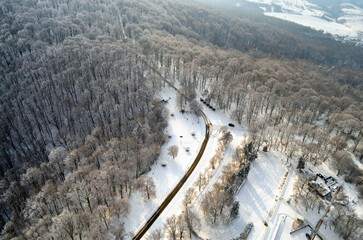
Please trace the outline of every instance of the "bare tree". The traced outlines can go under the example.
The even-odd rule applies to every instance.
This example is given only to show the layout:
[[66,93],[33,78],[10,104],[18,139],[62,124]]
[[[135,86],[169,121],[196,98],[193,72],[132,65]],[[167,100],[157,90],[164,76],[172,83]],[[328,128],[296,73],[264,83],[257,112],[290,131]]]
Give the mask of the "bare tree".
[[207,182],[207,180],[205,176],[201,173],[198,176],[198,177],[194,184],[195,185],[198,187],[199,191],[200,192],[203,187],[204,187]]
[[154,182],[152,178],[147,176],[141,176],[137,181],[137,185],[138,189],[140,189],[142,194],[144,195],[144,198],[148,199],[148,200],[155,197],[156,195],[155,186]]
[[310,180],[311,176],[307,174],[298,174],[295,182],[293,187],[294,195],[295,202],[297,203],[300,198],[304,195],[305,188]]
[[338,176],[343,172],[346,170],[351,168],[353,163],[353,158],[352,154],[346,151],[338,151],[333,154],[334,165],[338,171],[337,174]]
[[178,154],[178,146],[174,145],[172,147],[171,145],[168,149],[168,154],[173,157],[174,160],[175,158]]
[[187,190],[185,194],[183,202],[184,208],[184,209],[188,209],[189,206],[192,202],[196,196],[197,194],[194,188],[192,187],[188,189]]
[[177,238],[177,228],[178,230],[177,222],[177,218],[174,214],[172,217],[167,218],[165,225],[164,223],[164,228],[165,230],[168,234],[168,238],[174,240],[178,239]]
[[219,208],[216,197],[215,196],[212,192],[208,192],[204,197],[201,205],[203,210],[204,214],[209,217],[210,220],[215,224],[219,213]]
[[194,100],[190,102],[190,110],[197,116],[201,116],[201,111],[200,113],[201,105],[198,101]]
[[147,238],[149,240],[162,240],[164,237],[164,233],[162,229],[158,229],[154,230],[151,234],[152,235]]
[[189,238],[191,238],[193,232],[195,233],[199,231],[201,227],[201,221],[199,217],[190,209],[186,209],[184,213],[184,215],[187,225],[189,232]]
[[124,224],[122,223],[117,226],[113,226],[111,230],[111,232],[116,238],[116,240],[121,240],[125,239],[127,235],[124,227]]
[[113,202],[110,208],[110,215],[115,215],[119,218],[123,218],[124,217],[128,215],[126,214],[129,214],[131,210],[131,206],[128,200],[126,199],[120,199],[115,202]]
[[345,209],[345,214],[339,215],[341,214],[337,214],[335,220],[334,218],[334,223],[336,227],[336,231],[340,234],[339,236],[346,240],[349,239],[354,239],[354,237],[358,237],[359,233],[361,232],[363,220],[355,213],[353,209]]
[[179,215],[177,219],[177,229],[179,237],[179,240],[181,240],[185,239],[185,235],[187,232],[188,228],[186,220],[183,215]]
[[68,153],[68,152],[65,148],[61,147],[60,147],[53,149],[49,155],[49,164],[45,164],[48,166],[48,165],[52,167],[56,173],[58,173],[61,179],[63,180],[65,179],[65,175],[64,170],[65,172],[65,166],[64,161]]
[[346,141],[344,141],[341,137],[337,135],[332,138],[331,137],[330,143],[333,147],[334,151],[334,153],[338,151],[339,150],[343,150],[346,146],[347,148],[347,144]]

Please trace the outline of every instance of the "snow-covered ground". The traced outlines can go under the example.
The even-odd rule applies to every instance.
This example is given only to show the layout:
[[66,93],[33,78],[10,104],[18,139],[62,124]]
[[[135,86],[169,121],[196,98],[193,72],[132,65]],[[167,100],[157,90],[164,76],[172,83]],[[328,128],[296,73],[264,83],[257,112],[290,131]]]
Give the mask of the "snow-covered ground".
[[[269,213],[273,208],[279,195],[280,190],[279,187],[287,170],[281,158],[287,159],[283,155],[277,152],[271,152],[269,153],[259,153],[258,159],[252,164],[250,172],[245,183],[240,191],[235,197],[240,203],[239,217],[232,222],[232,224],[226,226],[210,224],[203,220],[201,233],[199,233],[201,237],[209,239],[231,239],[239,236],[248,222],[252,222],[254,226],[250,234],[249,239],[263,239],[266,228],[263,222],[268,219]],[[195,208],[202,214],[198,204]],[[228,158],[224,160],[227,162],[233,160]]]
[[249,2],[256,3],[264,13],[266,15],[297,23],[298,24],[310,27],[316,30],[321,30],[344,39],[363,43],[363,9],[359,2],[348,3],[349,1],[342,3],[333,1],[325,5],[319,5],[319,1],[309,0],[245,0]]
[[197,233],[205,239],[230,239],[234,237],[239,235],[241,231],[241,226],[245,225],[242,218],[238,220],[234,221],[239,223],[237,227],[234,225],[227,226],[223,226],[213,225],[206,222],[202,214],[201,203],[205,194],[212,189],[213,185],[218,181],[221,176],[223,172],[223,167],[232,161],[232,157],[236,149],[240,144],[245,137],[245,130],[241,128],[230,128],[229,130],[233,136],[233,140],[226,147],[223,159],[219,165],[214,171],[212,176],[209,180],[207,185],[202,191],[199,195],[194,202],[192,206],[199,214],[202,220],[202,224],[201,231]]
[[[159,94],[162,99],[169,100],[166,106],[169,110],[170,114],[174,114],[174,116],[169,116],[168,126],[164,132],[171,137],[163,147],[157,163],[152,166],[152,170],[146,174],[153,178],[156,188],[156,198],[152,200],[146,201],[142,198],[141,194],[137,191],[131,196],[130,201],[132,208],[131,212],[125,222],[125,228],[126,232],[136,233],[141,228],[154,212],[161,204],[169,193],[175,186],[178,183],[195,159],[199,151],[205,135],[205,127],[203,119],[192,114],[187,113],[181,114],[176,107],[176,93],[168,88],[166,88]],[[177,157],[174,159],[168,155],[168,148],[173,145],[177,145],[179,149]],[[164,162],[168,163],[165,168],[160,165]],[[188,146],[189,152],[184,151]],[[193,132],[196,136],[191,136]]]
[[[252,165],[251,170],[245,183],[240,192],[236,195],[236,199],[240,201],[240,216],[229,225],[213,225],[202,220],[202,230],[198,233],[201,237],[211,239],[229,239],[239,236],[248,222],[255,223],[249,239],[262,239],[265,235],[267,231],[263,221],[269,222],[273,211],[276,207],[280,196],[283,190],[282,185],[285,175],[288,170],[285,163],[286,157],[281,153],[273,151],[268,153],[260,152],[258,158]],[[209,162],[218,147],[218,140],[221,135],[220,128],[228,125],[231,121],[224,112],[218,110],[214,112],[208,108],[204,108],[204,112],[212,123],[211,136],[203,157],[193,173],[178,193],[145,235],[145,237],[155,230],[163,228],[163,224],[167,218],[173,215],[179,215],[182,210],[182,203],[186,190],[194,184],[199,174],[209,167]],[[219,178],[225,165],[232,161],[232,157],[235,150],[247,134],[246,129],[235,124],[234,128],[229,127],[228,130],[233,134],[233,141],[227,146],[224,154],[224,158],[215,170],[207,185],[194,202],[193,208],[200,212],[200,205],[203,195],[210,190],[213,185]],[[287,182],[291,190],[284,190],[284,193],[291,191],[293,180]]]
[[[144,236],[145,240],[155,229],[162,229],[167,218],[182,213],[182,203],[186,190],[193,186],[198,177],[199,173],[203,173],[209,166],[210,159],[214,156],[219,144],[221,133],[220,129],[232,122],[237,127],[227,127],[233,136],[233,141],[226,146],[223,159],[213,172],[207,186],[201,191],[192,205],[193,209],[199,214],[202,220],[202,226],[198,234],[205,239],[231,239],[239,236],[248,222],[252,222],[254,226],[248,239],[267,239],[306,240],[305,234],[310,232],[308,227],[292,234],[290,233],[293,222],[297,217],[314,227],[322,215],[323,211],[318,214],[316,210],[306,212],[303,206],[290,206],[290,201],[296,176],[296,170],[286,161],[286,157],[282,152],[272,151],[267,153],[260,151],[256,160],[252,165],[246,181],[240,191],[235,197],[240,203],[240,214],[230,225],[217,225],[204,221],[200,205],[204,195],[210,190],[215,182],[219,181],[224,166],[232,161],[232,157],[237,147],[247,135],[247,130],[230,119],[225,112],[219,110],[213,111],[203,105],[203,110],[212,124],[210,138],[205,151],[199,163],[184,185]],[[171,136],[168,143],[163,148],[157,163],[147,175],[153,177],[156,187],[156,198],[151,201],[145,201],[138,192],[134,193],[130,199],[132,210],[126,222],[125,227],[127,232],[136,233],[145,223],[183,176],[194,160],[198,153],[205,135],[204,120],[187,113],[183,114],[179,113],[176,106],[176,93],[166,87],[159,96],[163,99],[170,99],[166,105],[172,115],[165,133]],[[336,176],[325,164],[316,167],[308,163],[306,170],[313,172],[319,172],[327,176]],[[331,229],[322,227],[319,232],[325,239],[338,240],[340,239]],[[356,192],[348,183],[343,186],[354,202],[358,205],[362,205],[362,201],[358,199]],[[170,145],[176,145],[180,148],[178,155],[174,160],[167,153]],[[162,167],[161,162],[168,162],[167,167]],[[189,152],[184,151],[186,147],[190,148]],[[339,182],[344,182],[339,178]]]
[[306,0],[247,0],[247,1],[265,5],[267,5],[271,6],[271,11],[273,12],[275,8],[274,6],[278,6],[281,7],[282,11],[287,12],[291,12],[300,13],[304,15],[320,16],[324,16],[324,12],[320,10],[318,6]]
[[359,216],[363,216],[363,200],[359,198],[358,193],[354,184],[350,184],[344,181],[341,176],[336,176],[336,171],[332,171],[326,163],[323,163],[319,166],[309,166],[308,169],[310,169],[315,173],[320,173],[324,175],[325,176],[331,176],[335,178],[338,182],[338,184],[343,186],[343,190],[342,191],[349,197],[349,201],[351,205],[355,210],[355,211]]
[[[356,30],[351,28],[351,27],[345,25],[334,21],[328,21],[322,18],[314,16],[308,15],[302,15],[289,13],[271,12],[266,12],[265,15],[278,18],[289,21],[294,22],[298,24],[310,27],[316,30],[322,30],[333,35],[346,36],[348,36],[354,38],[358,37],[357,33],[358,34]],[[363,31],[363,29],[360,30]]]
[[[218,140],[220,137],[220,128],[228,125],[231,121],[224,113],[219,110],[213,111],[208,108],[204,107],[203,110],[213,125],[211,129],[211,135],[204,154],[199,163],[192,174],[178,193],[169,204],[163,212],[159,217],[154,223],[145,236],[149,235],[152,232],[157,229],[163,228],[163,222],[169,217],[173,215],[179,215],[182,210],[182,203],[186,190],[192,186],[197,179],[198,175],[208,168],[210,159],[213,157],[218,147]],[[222,162],[214,173],[216,177],[221,174],[221,170],[223,165],[231,160],[233,154],[235,149],[239,144],[242,139],[246,136],[246,130],[241,127],[237,127],[233,128],[229,128],[233,135],[233,140],[229,147],[226,148],[225,155],[226,159]],[[210,184],[217,179],[212,177]]]
[[[288,180],[287,180],[285,185],[286,189],[280,198],[278,207],[275,210],[275,218],[268,224],[271,225],[268,236],[263,239],[302,240],[306,240],[305,233],[310,234],[310,228],[308,227],[302,229],[290,235],[292,225],[295,218],[299,218],[304,220],[305,224],[309,224],[310,226],[315,227],[315,225],[323,215],[325,209],[318,212],[316,208],[315,209],[306,211],[304,206],[300,205],[295,205],[294,201],[287,203],[293,193],[293,186],[296,176],[296,169],[292,168],[289,174]],[[310,163],[304,168],[311,173],[320,173],[326,176],[331,176],[338,180],[339,184],[343,184],[343,191],[350,197],[350,201],[356,202],[355,207],[357,215],[362,215],[363,204],[361,199],[359,200],[357,193],[353,186],[352,186],[336,176],[334,172],[324,163],[319,166],[314,166]],[[336,240],[340,240],[337,234],[328,227],[326,228],[324,224],[319,230],[319,234],[323,239]]]

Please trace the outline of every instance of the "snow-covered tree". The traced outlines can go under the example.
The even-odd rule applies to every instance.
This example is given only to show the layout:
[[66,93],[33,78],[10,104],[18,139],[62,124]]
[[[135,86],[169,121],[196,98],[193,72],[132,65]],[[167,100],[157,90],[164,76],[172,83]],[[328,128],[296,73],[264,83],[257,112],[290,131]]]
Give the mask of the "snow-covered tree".
[[184,213],[184,215],[187,225],[189,232],[189,237],[190,239],[193,232],[195,233],[199,231],[201,227],[201,221],[199,217],[190,209],[186,209]]
[[230,210],[230,219],[232,220],[236,218],[239,214],[239,201],[234,201],[232,204],[232,206]]
[[166,223],[164,223],[164,227],[165,231],[168,235],[168,238],[174,240],[178,239],[177,238],[178,225],[177,221],[178,221],[176,216],[174,215],[171,217],[167,218]]
[[137,186],[140,190],[144,197],[145,198],[149,200],[150,199],[155,197],[156,195],[155,184],[152,178],[147,176],[141,176],[137,181]]
[[300,170],[305,168],[305,161],[306,163],[305,156],[304,158],[303,156],[299,158],[299,163],[298,161],[297,169],[299,169]]
[[194,183],[194,185],[198,187],[199,193],[203,187],[204,189],[205,184],[206,186],[207,181],[206,176],[201,173],[200,173],[197,178],[197,179]]
[[172,147],[171,145],[168,149],[168,154],[175,159],[175,158],[178,154],[178,146],[174,145]]
[[233,140],[233,136],[231,132],[229,131],[228,131],[224,133],[220,139],[223,143],[225,145],[229,143]]
[[188,209],[189,206],[192,202],[196,196],[197,194],[194,188],[192,187],[188,189],[187,190],[184,197],[183,204],[185,209]]
[[257,151],[255,147],[253,142],[250,142],[244,146],[244,155],[247,160],[251,162],[252,162],[256,159],[257,159],[258,156]]

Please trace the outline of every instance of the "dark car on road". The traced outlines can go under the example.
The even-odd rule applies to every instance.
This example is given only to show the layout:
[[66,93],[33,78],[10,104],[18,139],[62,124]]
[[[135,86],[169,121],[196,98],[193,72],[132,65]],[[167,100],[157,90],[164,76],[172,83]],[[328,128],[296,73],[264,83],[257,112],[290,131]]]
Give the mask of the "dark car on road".
[[228,126],[233,127],[235,127],[235,125],[231,123],[229,123]]

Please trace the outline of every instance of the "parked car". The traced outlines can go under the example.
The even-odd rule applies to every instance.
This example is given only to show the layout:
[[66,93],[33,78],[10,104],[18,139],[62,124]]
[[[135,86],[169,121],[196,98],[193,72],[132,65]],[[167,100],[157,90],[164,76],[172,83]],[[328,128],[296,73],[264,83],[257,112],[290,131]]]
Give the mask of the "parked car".
[[162,168],[163,167],[166,167],[167,165],[167,163],[165,161],[161,163]]
[[231,123],[229,123],[228,126],[231,127],[235,127],[235,125]]

